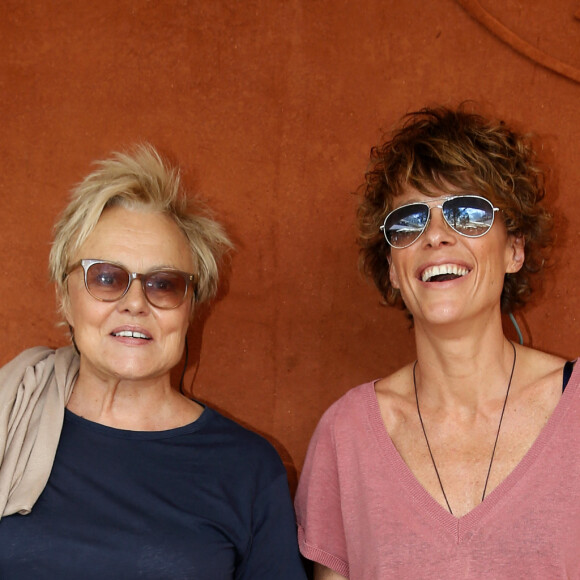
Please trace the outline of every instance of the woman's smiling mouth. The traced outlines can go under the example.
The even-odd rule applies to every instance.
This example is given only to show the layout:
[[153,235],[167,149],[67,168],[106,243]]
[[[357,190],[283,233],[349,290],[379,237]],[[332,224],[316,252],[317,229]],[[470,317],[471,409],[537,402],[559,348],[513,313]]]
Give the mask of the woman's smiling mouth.
[[455,264],[440,264],[442,265],[429,266],[423,271],[420,277],[423,282],[442,282],[455,279],[467,275],[470,270],[466,267]]
[[151,336],[149,336],[141,332],[128,330],[121,330],[123,331],[112,332],[111,334],[116,337],[138,338],[139,339],[151,340]]

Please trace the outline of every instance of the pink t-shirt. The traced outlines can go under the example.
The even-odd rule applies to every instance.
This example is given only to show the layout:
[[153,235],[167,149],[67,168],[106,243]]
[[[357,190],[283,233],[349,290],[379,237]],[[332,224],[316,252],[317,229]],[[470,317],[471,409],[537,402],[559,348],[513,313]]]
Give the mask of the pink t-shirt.
[[349,391],[324,414],[312,438],[296,497],[300,549],[305,557],[320,563],[353,580],[469,578],[474,579],[580,579],[580,364],[576,364],[565,391],[551,417],[530,449],[511,474],[473,510],[461,518],[455,517],[437,503],[418,482],[395,448],[382,421],[373,383],[367,383]]

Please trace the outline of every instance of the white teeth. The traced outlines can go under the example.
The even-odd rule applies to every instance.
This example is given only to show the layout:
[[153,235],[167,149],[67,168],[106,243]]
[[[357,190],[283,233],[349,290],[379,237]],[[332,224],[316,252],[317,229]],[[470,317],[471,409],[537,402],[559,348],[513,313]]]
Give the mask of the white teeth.
[[144,334],[139,332],[126,330],[127,331],[121,331],[114,333],[113,332],[114,336],[124,337],[128,337],[145,339],[149,339],[149,337],[148,336]]
[[424,270],[421,276],[422,281],[425,282],[433,277],[438,275],[451,274],[461,277],[466,275],[469,271],[467,268],[453,264],[444,264],[442,265],[429,267]]

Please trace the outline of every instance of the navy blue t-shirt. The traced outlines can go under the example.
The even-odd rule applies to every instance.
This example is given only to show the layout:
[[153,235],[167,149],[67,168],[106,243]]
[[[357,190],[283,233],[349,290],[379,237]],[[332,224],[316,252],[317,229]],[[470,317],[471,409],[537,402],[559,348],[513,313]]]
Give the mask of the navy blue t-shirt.
[[57,453],[48,484],[29,515],[11,515],[0,520],[0,579],[5,580],[90,580],[94,579],[187,580],[277,579],[300,580],[305,578],[298,553],[294,515],[289,494],[285,469],[269,442],[206,407],[198,420],[184,427],[158,432],[139,432],[115,429],[85,420],[67,411]]

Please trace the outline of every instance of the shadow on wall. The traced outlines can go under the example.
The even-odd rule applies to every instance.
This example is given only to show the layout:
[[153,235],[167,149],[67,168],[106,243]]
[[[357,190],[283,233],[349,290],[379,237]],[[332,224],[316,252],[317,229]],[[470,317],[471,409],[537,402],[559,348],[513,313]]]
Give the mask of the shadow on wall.
[[[270,434],[262,431],[236,416],[224,408],[207,399],[193,396],[194,386],[200,362],[203,342],[203,334],[206,323],[218,303],[228,295],[232,270],[232,259],[230,255],[224,259],[220,269],[220,283],[217,296],[213,301],[207,304],[203,304],[196,308],[194,319],[190,325],[186,339],[186,349],[180,363],[172,370],[172,385],[179,385],[180,390],[187,396],[218,411],[218,412],[249,430],[259,434],[271,443],[281,457],[287,473],[290,490],[293,498],[298,484],[298,474],[296,466],[287,448],[277,439]],[[184,385],[184,378],[186,373],[192,377]]]

